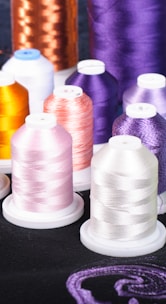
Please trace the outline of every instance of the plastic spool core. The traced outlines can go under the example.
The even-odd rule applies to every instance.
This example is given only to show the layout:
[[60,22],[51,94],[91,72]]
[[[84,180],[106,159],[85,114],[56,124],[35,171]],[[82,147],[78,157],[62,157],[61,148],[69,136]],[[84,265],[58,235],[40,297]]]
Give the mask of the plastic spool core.
[[[143,238],[139,240],[123,240],[107,239],[101,238],[95,235],[92,230],[90,224],[91,219],[90,219],[83,223],[80,229],[80,239],[83,245],[94,252],[105,255],[109,256],[120,257],[129,257],[140,256],[154,252],[163,247],[166,241],[166,230],[164,226],[160,221],[156,221],[156,227],[154,231],[150,235]],[[112,149],[113,148],[127,149],[128,148],[133,150],[141,148],[141,140],[135,136],[125,135],[118,135],[110,138],[108,143]]]
[[57,95],[58,97],[65,98],[76,98],[82,96],[83,92],[82,88],[78,86],[72,85],[63,85],[61,86],[60,86],[54,89],[54,95]]
[[131,104],[126,107],[126,115],[132,118],[150,118],[156,116],[157,112],[156,111],[156,107],[154,105],[146,103],[134,103],[136,104]]
[[15,82],[14,76],[12,74],[2,71],[0,71],[0,86],[8,86],[14,84]]
[[94,59],[86,59],[88,60],[83,60],[78,63],[77,66],[77,71],[82,74],[89,75],[96,75],[103,74],[105,71],[105,65],[103,61]]
[[109,139],[108,143],[111,148],[119,149],[124,150],[128,149],[133,150],[139,149],[141,146],[141,142],[140,138],[136,137],[137,136],[125,135],[116,135],[118,136],[114,136]]
[[31,49],[25,49],[17,50],[14,52],[14,56],[16,59],[23,60],[34,60],[40,58],[41,53],[40,52],[38,49],[29,48]]
[[146,73],[138,76],[137,81],[137,85],[140,87],[150,89],[156,89],[161,88],[166,86],[166,79],[164,75],[155,73]]
[[31,128],[47,129],[55,127],[57,124],[56,119],[54,114],[50,113],[33,113],[29,115],[28,115],[25,120],[27,126]]

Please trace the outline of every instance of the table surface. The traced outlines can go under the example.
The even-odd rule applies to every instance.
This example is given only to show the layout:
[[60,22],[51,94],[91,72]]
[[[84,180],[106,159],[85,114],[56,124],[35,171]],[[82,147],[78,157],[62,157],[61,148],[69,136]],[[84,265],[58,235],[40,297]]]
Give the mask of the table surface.
[[[84,247],[80,241],[80,227],[90,216],[90,206],[89,191],[85,191],[79,194],[84,198],[84,214],[78,221],[65,227],[45,230],[22,228],[9,223],[0,212],[0,303],[3,304],[27,303],[31,304],[40,303],[45,303],[54,304],[58,303],[67,304],[73,303],[128,304],[150,304],[166,303],[166,246],[154,253],[139,257],[125,258],[110,257],[95,253]],[[166,215],[160,215],[159,219],[166,225]]]

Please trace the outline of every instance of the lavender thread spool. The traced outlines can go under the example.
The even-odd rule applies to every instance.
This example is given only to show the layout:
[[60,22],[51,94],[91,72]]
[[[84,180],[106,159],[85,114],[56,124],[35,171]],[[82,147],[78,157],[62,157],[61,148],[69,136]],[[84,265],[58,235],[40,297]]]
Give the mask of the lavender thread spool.
[[158,113],[165,118],[166,118],[166,79],[164,75],[156,73],[146,73],[138,76],[137,79],[136,84],[127,89],[124,93],[122,98],[123,100],[123,111],[125,112],[128,105],[131,104],[135,103],[142,102],[153,104],[156,108]]
[[165,213],[166,211],[166,158],[165,149],[166,151],[166,121],[161,115],[156,112],[156,108],[154,105],[146,103],[134,103],[136,104],[131,104],[126,107],[126,113],[124,113],[114,120],[112,131],[113,136],[120,135],[133,135],[139,137],[142,141],[145,146],[158,158],[159,164],[159,174],[158,195],[157,199],[158,205],[158,214]]

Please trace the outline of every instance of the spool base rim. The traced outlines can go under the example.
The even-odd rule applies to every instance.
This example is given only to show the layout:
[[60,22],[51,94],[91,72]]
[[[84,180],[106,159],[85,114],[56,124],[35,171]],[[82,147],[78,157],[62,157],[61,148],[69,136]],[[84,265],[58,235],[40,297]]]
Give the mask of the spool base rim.
[[89,167],[86,168],[81,170],[75,171],[73,171],[73,185],[74,191],[78,192],[81,191],[85,191],[90,189],[91,181],[91,168]]
[[7,174],[11,174],[12,169],[11,168],[11,159],[6,159],[4,160],[0,159],[0,172],[3,173]]
[[12,195],[10,195],[3,201],[2,206],[2,213],[5,219],[9,222],[17,226],[33,229],[47,229],[58,228],[66,226],[71,224],[75,222],[83,215],[84,211],[84,202],[81,196],[76,193],[74,193],[74,198],[72,204],[75,204],[75,209],[71,212],[63,216],[61,216],[57,217],[57,212],[51,212],[46,214],[44,219],[43,217],[43,213],[24,211],[19,210],[13,203]]
[[9,195],[10,189],[10,180],[8,176],[4,174],[1,174],[0,172],[0,186],[1,184],[1,180],[2,182],[2,187],[0,187],[0,199],[4,198],[8,193]]
[[84,223],[83,223],[80,229],[80,239],[82,244],[90,250],[103,255],[115,257],[134,257],[149,254],[158,250],[163,247],[166,241],[166,231],[165,226],[161,222],[157,221],[156,229],[155,230],[150,237],[146,237],[142,240],[130,241],[122,241],[102,239],[96,236],[91,232],[89,224],[90,224],[90,220],[88,220]]

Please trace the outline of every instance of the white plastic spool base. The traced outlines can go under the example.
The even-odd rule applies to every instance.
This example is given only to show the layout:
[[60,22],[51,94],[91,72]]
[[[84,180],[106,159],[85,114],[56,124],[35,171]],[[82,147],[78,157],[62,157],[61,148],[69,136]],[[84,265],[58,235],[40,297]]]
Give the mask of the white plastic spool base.
[[160,215],[158,214],[162,214],[166,213],[166,191],[162,193],[157,196],[157,214]]
[[0,173],[0,199],[4,198],[5,196],[9,194],[10,190],[10,178],[9,180],[8,176],[5,175]]
[[13,201],[12,196],[13,195],[10,195],[3,201],[2,208],[3,215],[6,220],[14,225],[26,228],[37,229],[49,229],[63,227],[71,224],[78,220],[83,214],[84,212],[84,202],[80,195],[76,193],[74,193],[74,197],[73,201],[71,205],[59,211],[52,212],[48,213],[40,213],[28,211],[21,210],[16,207]]
[[74,191],[78,192],[81,191],[85,191],[90,189],[91,181],[91,167],[90,167],[77,171],[73,171],[73,187]]
[[166,230],[164,226],[161,222],[157,221],[156,229],[150,236],[143,238],[139,240],[131,241],[123,241],[103,239],[98,237],[94,235],[90,228],[90,218],[81,226],[80,231],[80,237],[82,244],[90,250],[97,253],[108,256],[119,257],[132,257],[145,255],[156,251],[163,247],[166,241]]
[[97,144],[93,145],[93,154],[94,154],[99,151],[102,147],[103,147],[108,143],[103,143],[101,144]]
[[6,160],[8,159],[4,160],[0,160],[0,171],[3,173],[7,174],[11,174],[12,169],[11,166],[11,159]]

